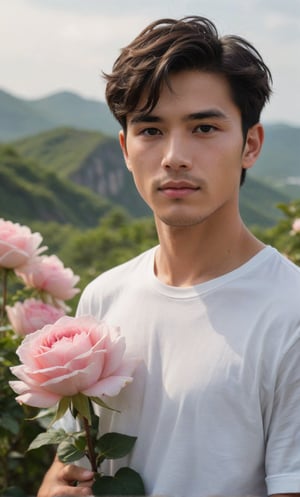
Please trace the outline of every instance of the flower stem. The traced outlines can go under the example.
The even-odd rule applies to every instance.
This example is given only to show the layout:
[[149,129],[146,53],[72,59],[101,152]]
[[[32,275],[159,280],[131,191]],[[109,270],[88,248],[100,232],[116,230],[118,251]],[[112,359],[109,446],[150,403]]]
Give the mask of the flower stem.
[[2,268],[3,279],[2,280],[2,301],[0,317],[0,324],[3,325],[4,323],[5,314],[5,310],[7,299],[7,285],[8,275],[8,271],[6,268]]
[[88,455],[91,465],[92,471],[97,472],[96,456],[93,445],[90,430],[90,426],[86,417],[83,417],[83,422],[84,428],[86,435],[87,445],[88,451]]

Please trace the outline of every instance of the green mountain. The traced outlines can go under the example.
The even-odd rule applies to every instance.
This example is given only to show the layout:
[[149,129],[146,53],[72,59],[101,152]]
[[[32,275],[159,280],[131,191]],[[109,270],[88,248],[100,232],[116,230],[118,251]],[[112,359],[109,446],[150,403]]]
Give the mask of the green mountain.
[[41,130],[49,129],[55,125],[45,114],[44,116],[30,108],[29,103],[25,101],[12,96],[5,92],[0,90],[0,141],[8,141],[23,136],[34,134]]
[[98,196],[83,187],[59,177],[56,173],[41,167],[35,161],[23,158],[11,147],[1,145],[0,150],[0,217],[25,224],[33,220],[46,222],[53,221],[72,224],[78,227],[91,227],[96,225],[101,217],[113,208],[109,201]]
[[75,183],[86,187],[98,195],[107,198],[112,202],[122,205],[127,211],[135,217],[149,215],[150,211],[137,192],[131,175],[125,166],[122,154],[117,139],[108,137],[97,133],[67,128],[60,128],[12,143],[21,155],[38,163],[45,169],[56,173],[62,178],[71,180]]
[[295,127],[283,124],[273,124],[265,127],[265,140],[260,157],[252,171],[256,177],[263,178],[270,180],[277,178],[282,180],[287,178],[296,176],[300,178],[299,155],[300,157],[300,127]]
[[[75,130],[68,128],[61,128],[13,143],[15,147],[21,155],[36,162],[45,170],[53,172],[62,178],[71,180],[79,185],[83,185],[95,193],[109,199],[112,203],[119,203],[124,207],[135,217],[144,216],[151,213],[137,192],[130,174],[125,166],[122,154],[117,140],[92,132]],[[241,211],[243,218],[248,225],[258,225],[264,227],[273,225],[282,214],[275,206],[281,202],[288,202],[288,197],[284,194],[268,185],[264,184],[253,177],[247,177],[246,183],[241,190]]]
[[52,171],[65,178],[71,176],[78,170],[79,165],[87,159],[92,150],[98,146],[100,146],[111,139],[97,132],[92,132],[70,128],[56,128],[56,129],[17,141],[13,143],[14,148],[23,156],[34,160],[42,164],[44,168]]
[[32,135],[61,126],[68,126],[98,131],[115,136],[119,129],[119,125],[110,112],[107,105],[103,102],[85,99],[71,92],[62,92],[51,95],[41,99],[31,100],[18,98],[0,89],[0,142],[5,142],[18,139],[27,136]]
[[32,100],[30,104],[33,109],[46,116],[56,123],[56,127],[65,126],[69,126],[74,128],[90,130],[97,130],[107,135],[116,135],[121,127],[113,117],[106,103],[81,97],[74,93],[70,92],[60,92],[38,100]]
[[240,197],[240,211],[243,219],[248,226],[259,226],[265,228],[274,225],[282,216],[282,212],[276,207],[280,203],[288,203],[290,199],[287,195],[269,185],[267,185],[256,179],[248,175],[244,184],[241,188]]
[[300,198],[300,169],[299,165],[300,149],[300,127],[295,127],[279,124],[265,126],[265,142],[260,156],[254,168],[249,171],[250,176],[262,180],[267,183],[280,188],[292,198]]

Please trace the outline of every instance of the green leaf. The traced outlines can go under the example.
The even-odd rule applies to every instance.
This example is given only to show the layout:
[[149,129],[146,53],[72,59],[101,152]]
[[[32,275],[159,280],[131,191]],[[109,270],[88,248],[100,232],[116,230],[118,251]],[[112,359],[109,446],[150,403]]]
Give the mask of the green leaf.
[[74,436],[74,445],[77,449],[81,451],[85,451],[86,445],[86,440],[85,435],[82,431],[81,434],[81,435],[76,434],[76,436]]
[[116,472],[115,477],[121,482],[124,489],[123,492],[124,495],[145,495],[145,489],[143,481],[140,475],[134,470],[128,467],[123,467]]
[[120,413],[121,411],[118,410],[111,407],[104,402],[101,398],[95,397],[90,397],[91,401],[92,401],[101,407],[102,407],[109,410]]
[[61,418],[62,418],[70,406],[71,404],[71,398],[69,397],[64,397],[59,401],[56,412],[50,424],[50,426],[52,425]]
[[137,472],[128,467],[124,467],[117,471],[114,477],[96,475],[96,479],[92,487],[93,493],[95,495],[107,495],[145,495],[145,490],[142,478],[140,476]]
[[60,430],[50,430],[44,433],[40,433],[31,443],[27,450],[33,450],[45,445],[58,444],[62,442],[68,434],[63,430],[62,429]]
[[45,431],[51,428],[53,424],[56,420],[57,406],[56,406],[46,409],[41,409],[37,414],[34,419],[38,421],[39,426],[41,426]]
[[44,409],[38,412],[37,415],[31,418],[27,418],[31,421],[40,419],[41,420],[46,419],[44,420],[50,419],[50,426],[51,426],[57,421],[64,416],[64,415],[70,406],[71,404],[71,397],[63,397],[59,402],[56,408],[55,407],[55,406],[48,409]]
[[72,397],[72,402],[73,406],[81,416],[87,419],[90,426],[91,422],[91,414],[90,409],[89,398],[82,394],[80,393]]
[[104,476],[97,478],[97,476],[96,475],[96,479],[92,486],[93,495],[97,496],[104,495],[106,496],[115,495],[121,496],[123,493],[123,489],[122,485],[116,478],[109,476]]
[[95,448],[97,452],[101,454],[101,456],[107,459],[115,459],[123,457],[127,455],[132,449],[136,441],[137,437],[130,436],[118,433],[113,432],[107,433],[100,437],[100,439],[96,441]]
[[60,461],[66,463],[70,463],[78,460],[84,457],[85,455],[85,451],[80,449],[73,444],[68,442],[69,441],[64,440],[64,441],[60,443],[57,450],[57,454]]
[[[45,424],[46,421],[50,422],[57,410],[57,409],[55,406],[47,409],[41,409],[41,410],[37,412],[37,414],[31,417],[27,417],[26,420],[30,421],[34,421],[38,420],[41,421],[41,424]],[[54,421],[51,422],[51,423],[52,424]]]

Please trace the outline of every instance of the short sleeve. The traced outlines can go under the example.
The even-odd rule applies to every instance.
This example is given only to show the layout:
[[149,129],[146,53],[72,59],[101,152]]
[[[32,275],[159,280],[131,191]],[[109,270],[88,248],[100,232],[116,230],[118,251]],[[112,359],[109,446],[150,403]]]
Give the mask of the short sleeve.
[[272,406],[269,406],[270,412],[270,421],[267,429],[265,462],[267,491],[269,495],[281,493],[296,493],[300,492],[300,338],[298,337],[284,355],[281,361],[276,380],[274,395]]

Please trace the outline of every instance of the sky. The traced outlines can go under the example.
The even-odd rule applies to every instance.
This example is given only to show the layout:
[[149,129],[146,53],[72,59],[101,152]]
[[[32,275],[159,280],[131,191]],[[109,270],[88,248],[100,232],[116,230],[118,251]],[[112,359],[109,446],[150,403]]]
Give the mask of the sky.
[[178,18],[188,15],[201,15],[209,18],[217,25],[220,35],[233,34],[243,36],[259,50],[272,73],[274,82],[273,95],[262,116],[263,122],[282,122],[300,127],[300,0],[147,0],[54,0],[0,0],[0,88],[18,97],[35,99],[60,91],[72,91],[87,99],[104,100],[104,82],[101,76],[102,71],[109,72],[121,48],[127,44],[149,23],[159,18],[168,17]]

